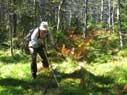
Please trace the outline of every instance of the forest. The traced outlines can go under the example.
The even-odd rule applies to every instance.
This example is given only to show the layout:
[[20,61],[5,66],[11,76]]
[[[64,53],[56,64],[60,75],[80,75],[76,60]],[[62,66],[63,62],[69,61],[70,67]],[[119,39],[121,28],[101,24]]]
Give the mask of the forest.
[[[127,0],[0,0],[0,95],[127,95]],[[52,42],[44,38],[45,46],[44,54],[46,54],[49,65],[49,69],[44,69],[41,62],[42,61],[41,57],[37,55],[36,61],[37,67],[37,77],[35,80],[31,79],[31,62],[34,59],[31,59],[31,55],[26,52],[26,43],[25,39],[24,39],[31,29],[34,29],[40,26],[40,23],[44,21],[48,23],[48,31],[52,35],[50,35],[53,40],[55,48],[49,43]]]

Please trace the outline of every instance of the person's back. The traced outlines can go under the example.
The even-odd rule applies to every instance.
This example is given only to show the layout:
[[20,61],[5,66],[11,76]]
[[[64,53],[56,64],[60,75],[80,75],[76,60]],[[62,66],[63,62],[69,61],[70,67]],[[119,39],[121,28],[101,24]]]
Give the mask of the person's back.
[[31,40],[29,42],[29,47],[31,47],[35,48],[39,47],[38,44],[39,36],[39,32],[40,32],[38,27],[36,28],[35,28],[31,36]]

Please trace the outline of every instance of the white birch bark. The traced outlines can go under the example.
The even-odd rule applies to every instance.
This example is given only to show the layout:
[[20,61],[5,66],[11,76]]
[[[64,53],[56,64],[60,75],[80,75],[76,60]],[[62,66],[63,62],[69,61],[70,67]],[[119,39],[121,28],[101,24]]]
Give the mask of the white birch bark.
[[57,27],[57,32],[58,32],[60,24],[60,13],[61,7],[63,3],[64,0],[61,0],[58,8],[58,14]]
[[119,39],[120,43],[120,47],[123,48],[123,41],[121,29],[121,24],[120,11],[120,0],[118,0],[117,11],[117,15],[118,27]]

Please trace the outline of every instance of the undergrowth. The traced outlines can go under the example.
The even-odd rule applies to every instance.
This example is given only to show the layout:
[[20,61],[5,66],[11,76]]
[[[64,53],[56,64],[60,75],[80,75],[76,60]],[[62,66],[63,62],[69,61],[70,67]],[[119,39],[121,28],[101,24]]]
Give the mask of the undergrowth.
[[[127,62],[126,60],[127,56],[126,47],[122,50],[119,49],[118,38],[116,33],[104,33],[107,31],[103,30],[98,30],[94,29],[89,35],[89,38],[85,39],[81,39],[83,38],[79,35],[77,37],[75,34],[71,35],[69,39],[66,38],[68,36],[64,36],[65,38],[63,39],[69,40],[71,41],[68,42],[72,44],[68,47],[68,46],[65,41],[65,46],[61,44],[59,47],[61,49],[59,50],[60,54],[56,52],[48,55],[51,66],[54,71],[54,73],[52,70],[47,71],[43,71],[39,74],[37,79],[33,81],[32,79],[31,81],[30,66],[30,56],[25,54],[18,50],[14,50],[14,54],[12,57],[9,50],[1,50],[0,53],[0,95],[126,95],[127,89],[127,81],[126,83],[127,75]],[[57,80],[60,85],[60,87],[58,87],[55,79],[53,75],[55,73]],[[38,66],[43,66],[38,58],[37,63]],[[56,53],[55,57],[53,55]],[[63,41],[65,40],[60,39]],[[56,59],[58,60],[53,60]]]

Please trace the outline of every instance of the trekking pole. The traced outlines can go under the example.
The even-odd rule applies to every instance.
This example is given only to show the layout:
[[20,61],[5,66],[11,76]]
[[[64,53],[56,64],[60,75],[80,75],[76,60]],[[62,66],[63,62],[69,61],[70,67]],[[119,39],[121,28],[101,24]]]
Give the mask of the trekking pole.
[[55,73],[53,69],[52,68],[52,67],[49,63],[48,56],[47,58],[47,53],[45,52],[46,48],[44,51],[44,53],[45,55],[49,65],[49,69],[50,69],[53,75],[55,81],[59,89],[60,85],[58,81]]
[[60,85],[58,81],[55,73],[51,66],[50,67],[50,68],[53,74],[53,76],[57,84],[57,85],[59,89]]

